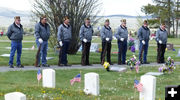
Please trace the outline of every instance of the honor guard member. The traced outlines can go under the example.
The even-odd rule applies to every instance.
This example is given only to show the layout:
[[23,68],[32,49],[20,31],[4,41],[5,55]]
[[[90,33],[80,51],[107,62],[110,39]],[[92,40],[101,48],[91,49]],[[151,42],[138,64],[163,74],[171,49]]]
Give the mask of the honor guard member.
[[102,45],[101,60],[101,64],[103,64],[105,60],[105,56],[107,52],[107,62],[110,62],[108,63],[112,65],[111,58],[111,47],[112,35],[112,33],[113,35],[112,30],[110,26],[109,27],[110,23],[108,18],[105,22],[105,24],[102,28],[100,32],[101,35]]
[[62,50],[61,53],[60,58],[59,58],[61,62],[59,62],[59,66],[70,66],[72,65],[68,65],[67,55],[70,41],[71,41],[72,35],[72,30],[70,25],[70,21],[68,17],[64,17],[63,22],[64,20],[63,24],[61,24],[58,28],[58,40],[59,44],[62,48],[60,49]]
[[16,64],[18,68],[22,68],[25,66],[21,65],[21,61],[22,47],[23,33],[24,33],[23,28],[23,27],[20,22],[21,21],[20,16],[17,16],[13,18],[15,19],[15,20],[13,24],[9,26],[7,33],[7,37],[11,40],[11,48],[10,55],[9,64],[10,68],[14,68],[13,64],[14,56],[17,49],[17,57]]
[[126,60],[127,45],[128,33],[128,31],[126,25],[126,19],[122,19],[121,21],[121,25],[119,26],[116,35],[115,33],[115,37],[116,37],[118,41],[117,40],[118,46],[118,64],[120,65],[121,64],[125,64]]
[[[144,20],[143,25],[138,31],[138,37],[140,42],[139,51],[139,60],[141,63],[142,64],[149,64],[147,61],[147,56],[149,43],[150,29],[148,28],[148,24],[147,20]],[[143,61],[142,60],[142,56],[144,50]]]
[[38,22],[35,26],[35,35],[37,47],[39,48],[40,44],[41,46],[40,51],[40,55],[38,59],[38,66],[35,67],[40,67],[40,60],[42,63],[42,67],[50,67],[47,63],[47,58],[46,60],[47,54],[48,42],[50,35],[50,27],[48,23],[47,24],[47,20],[46,16],[42,16],[41,18],[40,16],[40,22]]
[[157,63],[165,63],[164,58],[164,57],[166,46],[168,34],[166,30],[166,26],[165,23],[162,23],[159,29],[157,30],[156,35],[157,47],[158,45],[157,54]]
[[82,66],[90,65],[89,60],[89,55],[91,43],[92,37],[94,30],[93,32],[93,27],[91,26],[91,22],[89,18],[86,18],[85,20],[85,24],[81,26],[79,35],[80,37],[81,42],[82,40],[82,57],[81,62]]

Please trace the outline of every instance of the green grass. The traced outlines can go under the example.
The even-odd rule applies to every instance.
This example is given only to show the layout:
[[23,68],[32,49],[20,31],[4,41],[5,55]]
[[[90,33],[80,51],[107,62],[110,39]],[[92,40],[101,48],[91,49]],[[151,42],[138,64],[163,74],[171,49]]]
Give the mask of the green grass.
[[[25,93],[27,96],[28,100],[50,100],[51,97],[52,99],[51,100],[139,100],[139,93],[134,91],[133,85],[133,81],[135,78],[139,80],[141,75],[145,74],[146,72],[153,71],[157,72],[158,67],[152,67],[148,66],[150,67],[141,67],[140,69],[140,73],[137,74],[134,69],[132,72],[129,68],[127,72],[120,73],[116,72],[108,72],[104,70],[106,69],[83,69],[61,70],[56,70],[56,88],[54,89],[43,88],[40,83],[39,87],[36,79],[36,75],[37,71],[23,71],[5,72],[1,72],[0,75],[0,87],[1,85],[0,92],[0,100],[3,100],[4,94],[11,92],[17,91]],[[156,100],[160,100],[158,99],[164,100],[165,96],[165,86],[170,85],[179,85],[180,77],[180,72],[179,74],[180,69],[178,65],[176,69],[173,73],[160,76],[157,77],[156,92]],[[100,80],[100,96],[85,95],[83,92],[84,84],[84,74],[90,72],[95,72],[99,74]],[[80,72],[80,70],[82,71],[82,81],[79,83],[75,83],[72,87],[70,84],[70,79],[71,79]]]
[[[37,50],[23,50],[22,53],[22,64],[25,65],[34,65],[35,59],[35,57]],[[148,61],[151,62],[156,62],[157,50],[156,52],[157,48],[156,46],[151,46],[149,47],[148,56]],[[80,64],[81,60],[81,52],[79,52],[75,55],[68,55],[68,58],[69,64]],[[53,65],[57,65],[58,61],[58,55],[54,52],[53,48],[49,48],[48,55],[48,57],[54,57],[54,59],[48,61],[48,64]],[[10,47],[10,42],[2,42],[1,40],[0,45],[0,55],[4,54],[9,54],[10,52],[10,50],[4,48],[6,47]],[[100,62],[100,53],[90,53],[90,63],[93,64],[99,64]],[[171,56],[175,61],[180,61],[180,58],[175,56],[178,54],[178,49],[180,48],[175,47],[176,51],[168,51],[165,53],[165,57]],[[0,66],[7,66],[8,64],[9,58],[7,57],[2,57],[0,56]],[[23,48],[31,48],[31,47],[36,44],[33,42],[26,43],[28,42],[24,43],[23,44]],[[117,52],[118,50],[117,44],[116,43],[114,39],[114,44],[112,44],[112,52]],[[112,54],[111,57],[113,63],[117,63],[117,54]],[[93,43],[100,43],[99,47],[101,48],[101,45],[100,38],[98,38],[93,40]],[[34,37],[32,36],[25,36],[24,39],[27,40],[33,40]],[[131,53],[128,49],[127,55],[127,59],[131,57],[133,53]],[[173,42],[179,41],[179,39],[168,39],[171,40]],[[138,51],[135,52],[136,56],[138,57]],[[16,65],[15,60],[16,62],[16,57],[15,55],[14,64],[15,65]],[[3,37],[4,39],[7,37]]]

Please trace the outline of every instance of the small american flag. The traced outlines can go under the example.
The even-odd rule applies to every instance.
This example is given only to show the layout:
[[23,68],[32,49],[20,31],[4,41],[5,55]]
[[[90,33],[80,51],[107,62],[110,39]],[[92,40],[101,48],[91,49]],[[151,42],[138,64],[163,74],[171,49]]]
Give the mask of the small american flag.
[[70,81],[71,85],[73,85],[75,81],[76,82],[80,82],[81,80],[81,74],[79,74],[71,80]]
[[139,73],[139,66],[137,65],[135,66],[136,70],[136,73]]
[[138,91],[141,92],[142,92],[143,85],[137,80],[134,80],[134,87],[137,88]]
[[40,68],[37,73],[37,80],[40,81],[42,77]]

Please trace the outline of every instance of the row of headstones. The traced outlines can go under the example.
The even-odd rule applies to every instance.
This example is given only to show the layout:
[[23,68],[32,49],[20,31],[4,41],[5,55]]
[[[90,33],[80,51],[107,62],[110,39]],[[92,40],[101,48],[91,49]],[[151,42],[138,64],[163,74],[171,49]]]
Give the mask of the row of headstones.
[[[143,90],[144,91],[140,92],[140,100],[155,100],[156,81],[156,77],[149,75],[145,75],[141,76],[141,82],[143,85]],[[99,74],[92,72],[88,73],[87,72],[84,76],[84,90],[85,94],[91,94],[97,96],[100,94],[99,81]],[[42,73],[43,73],[43,87],[54,88],[55,88],[55,70],[51,69],[44,69]],[[22,94],[24,93],[16,92],[12,92],[14,93],[9,93],[5,95],[5,100],[26,100],[26,95]]]

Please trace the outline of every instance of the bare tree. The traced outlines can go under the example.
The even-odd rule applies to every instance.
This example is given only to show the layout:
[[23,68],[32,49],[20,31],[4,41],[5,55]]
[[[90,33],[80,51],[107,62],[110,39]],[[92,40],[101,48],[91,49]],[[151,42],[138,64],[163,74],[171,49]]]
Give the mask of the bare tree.
[[72,27],[72,40],[70,44],[69,53],[71,54],[75,54],[77,51],[80,45],[79,35],[79,31],[81,26],[84,22],[84,20],[86,17],[90,17],[92,19],[93,23],[95,23],[100,19],[95,16],[100,12],[100,9],[98,9],[100,5],[99,0],[35,0],[34,4],[33,5],[34,10],[32,11],[33,13],[36,17],[40,17],[42,15],[46,15],[48,19],[48,23],[50,24],[51,28],[51,36],[49,41],[51,45],[52,46],[54,47],[57,43],[57,36],[58,26],[63,23],[62,21],[63,17],[68,16],[70,19],[70,23]]

